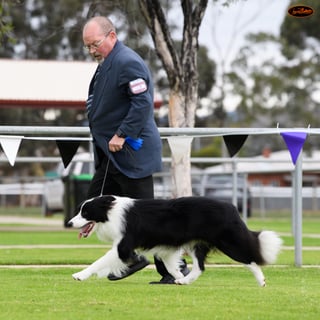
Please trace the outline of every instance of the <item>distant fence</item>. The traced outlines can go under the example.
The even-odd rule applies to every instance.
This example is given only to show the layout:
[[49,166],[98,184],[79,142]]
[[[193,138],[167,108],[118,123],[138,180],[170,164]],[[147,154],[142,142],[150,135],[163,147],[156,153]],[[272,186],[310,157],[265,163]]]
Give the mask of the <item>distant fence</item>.
[[41,202],[41,197],[43,196],[44,188],[43,183],[37,182],[33,182],[29,183],[14,183],[0,184],[0,206],[6,206],[11,203],[8,199],[13,198],[10,196],[15,196],[19,203],[20,207],[26,207],[27,205],[31,205],[35,206],[39,204],[39,199]]

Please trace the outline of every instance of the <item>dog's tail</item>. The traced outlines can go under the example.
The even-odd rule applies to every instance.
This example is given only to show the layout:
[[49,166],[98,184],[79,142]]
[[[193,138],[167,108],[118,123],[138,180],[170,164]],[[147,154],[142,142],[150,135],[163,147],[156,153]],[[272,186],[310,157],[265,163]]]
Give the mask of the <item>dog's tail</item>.
[[279,253],[281,249],[282,244],[282,240],[275,232],[271,231],[262,231],[258,234],[258,238],[260,247],[260,253],[264,261],[264,264],[271,264],[275,262]]

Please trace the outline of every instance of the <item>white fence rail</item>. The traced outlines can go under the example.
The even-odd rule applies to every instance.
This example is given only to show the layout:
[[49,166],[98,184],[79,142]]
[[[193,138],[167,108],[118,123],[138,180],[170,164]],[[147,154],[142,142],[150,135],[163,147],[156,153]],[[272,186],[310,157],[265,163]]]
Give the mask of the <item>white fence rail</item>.
[[[7,196],[14,195],[19,197],[20,206],[25,207],[27,203],[27,200],[30,204],[30,196],[38,196],[42,197],[44,192],[44,184],[42,183],[32,182],[34,183],[14,183],[0,184],[0,202],[1,206],[6,206],[7,204]],[[32,201],[35,205],[37,202],[37,198],[32,197]]]

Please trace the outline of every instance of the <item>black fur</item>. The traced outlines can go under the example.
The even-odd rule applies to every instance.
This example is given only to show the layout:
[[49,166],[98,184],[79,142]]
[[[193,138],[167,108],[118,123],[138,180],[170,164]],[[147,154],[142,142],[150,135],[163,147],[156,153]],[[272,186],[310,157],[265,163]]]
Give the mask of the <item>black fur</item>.
[[[217,249],[236,261],[246,264],[254,263],[261,265],[265,263],[260,252],[258,236],[259,232],[250,231],[241,219],[237,210],[232,204],[204,197],[185,197],[171,200],[133,200],[131,205],[125,208],[123,237],[118,246],[119,257],[124,261],[129,261],[135,249],[149,250],[157,246],[180,247],[190,242],[194,243],[195,254],[198,259],[200,269],[204,271],[204,262],[209,251]],[[111,196],[102,196],[85,203],[82,208],[82,216],[90,221],[103,222],[108,221],[108,211],[113,208],[117,199]]]

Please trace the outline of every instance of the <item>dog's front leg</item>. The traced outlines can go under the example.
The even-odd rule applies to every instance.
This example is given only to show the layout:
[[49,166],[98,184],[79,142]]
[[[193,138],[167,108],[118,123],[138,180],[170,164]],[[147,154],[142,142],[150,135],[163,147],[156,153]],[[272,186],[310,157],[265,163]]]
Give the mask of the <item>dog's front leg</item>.
[[96,274],[100,277],[105,276],[112,272],[115,273],[119,273],[119,269],[125,268],[126,266],[119,258],[117,249],[115,248],[114,248],[109,251],[103,256],[89,266],[83,270],[79,272],[72,275],[72,277],[76,280],[82,281],[87,279],[91,276],[95,274]]
[[184,276],[180,270],[181,252],[181,250],[170,250],[166,249],[165,251],[157,253],[158,258],[160,258],[164,264],[167,270],[175,279],[179,279],[184,277]]

